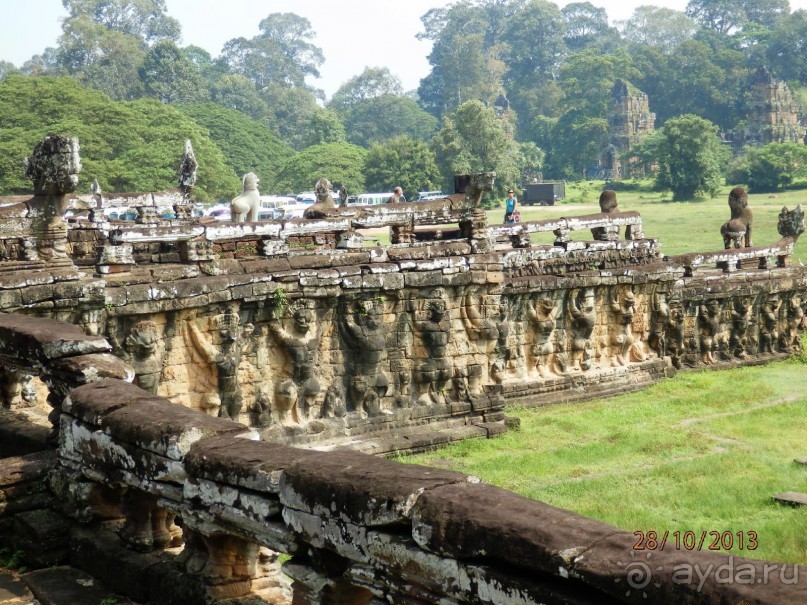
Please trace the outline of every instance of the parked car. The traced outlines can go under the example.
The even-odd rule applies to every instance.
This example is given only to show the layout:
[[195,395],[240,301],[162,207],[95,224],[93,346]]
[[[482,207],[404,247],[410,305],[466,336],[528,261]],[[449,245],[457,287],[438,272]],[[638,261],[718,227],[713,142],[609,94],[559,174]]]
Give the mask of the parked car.
[[445,198],[447,195],[440,191],[420,191],[416,196],[413,201],[426,201]]
[[390,197],[390,196],[394,195],[393,192],[387,192],[385,193],[367,193],[361,194],[357,197],[356,202],[352,204],[348,200],[348,205],[355,205],[363,206],[385,204]]

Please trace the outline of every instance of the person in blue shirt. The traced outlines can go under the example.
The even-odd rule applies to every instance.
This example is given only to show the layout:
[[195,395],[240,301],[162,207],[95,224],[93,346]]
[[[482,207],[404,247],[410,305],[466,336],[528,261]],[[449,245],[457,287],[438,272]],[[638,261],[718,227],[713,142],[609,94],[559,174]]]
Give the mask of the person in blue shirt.
[[505,201],[505,210],[504,223],[514,223],[514,219],[513,215],[516,210],[517,206],[517,200],[514,195],[514,190],[509,188],[507,198]]

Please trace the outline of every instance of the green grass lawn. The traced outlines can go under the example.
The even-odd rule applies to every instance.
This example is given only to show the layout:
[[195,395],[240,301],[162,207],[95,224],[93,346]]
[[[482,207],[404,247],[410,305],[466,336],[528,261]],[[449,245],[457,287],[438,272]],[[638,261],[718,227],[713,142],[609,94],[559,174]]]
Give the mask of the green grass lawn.
[[[640,191],[621,191],[617,193],[620,211],[636,210],[642,214],[645,236],[660,240],[663,254],[672,255],[696,251],[709,251],[723,248],[720,226],[730,218],[727,199],[731,187],[727,186],[716,198],[682,202],[672,202],[670,194]],[[753,241],[758,245],[771,244],[781,238],[776,228],[779,213],[784,205],[792,208],[801,203],[807,207],[807,190],[795,190],[771,194],[749,194],[749,205],[754,213]],[[567,199],[555,206],[521,206],[521,221],[531,221],[599,212],[598,199],[604,183],[600,181],[567,184]],[[503,217],[503,208],[488,211],[489,224],[500,224]],[[551,243],[553,234],[540,234],[537,243]],[[802,241],[796,248],[796,258],[805,245]],[[807,260],[807,252],[802,253]]]
[[734,554],[807,565],[807,508],[792,508],[775,503],[770,496],[783,491],[807,491],[807,467],[796,465],[794,458],[807,456],[807,357],[764,366],[722,371],[687,372],[637,393],[589,402],[528,409],[513,409],[508,413],[521,417],[521,429],[496,439],[466,441],[437,451],[401,460],[448,468],[481,477],[485,481],[547,503],[593,517],[629,531],[683,532],[734,532],[756,532],[759,545],[755,551],[732,549]]

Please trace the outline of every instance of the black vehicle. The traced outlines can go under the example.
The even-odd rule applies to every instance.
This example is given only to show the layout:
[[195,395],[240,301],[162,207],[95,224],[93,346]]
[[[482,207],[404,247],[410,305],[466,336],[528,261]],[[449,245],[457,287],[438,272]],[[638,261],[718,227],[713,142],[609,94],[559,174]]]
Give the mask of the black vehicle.
[[529,183],[523,193],[522,204],[533,205],[537,203],[541,205],[554,205],[556,201],[565,199],[565,181],[557,182]]

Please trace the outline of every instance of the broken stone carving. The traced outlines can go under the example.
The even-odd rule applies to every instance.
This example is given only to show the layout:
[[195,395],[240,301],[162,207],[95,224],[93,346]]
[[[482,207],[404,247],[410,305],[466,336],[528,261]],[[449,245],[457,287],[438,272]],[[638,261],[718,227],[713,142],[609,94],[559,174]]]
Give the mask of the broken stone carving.
[[37,144],[31,157],[24,158],[25,175],[34,182],[35,196],[44,198],[39,204],[38,215],[32,228],[35,242],[28,241],[23,244],[25,248],[24,256],[26,260],[33,261],[37,260],[50,261],[58,259],[67,259],[67,226],[62,217],[67,208],[66,196],[77,188],[81,168],[78,139],[72,137],[48,136]]
[[[601,192],[599,199],[599,204],[601,212],[605,214],[610,214],[618,212],[618,204],[616,192],[612,190],[606,190]],[[619,239],[620,235],[620,230],[618,226],[613,225],[605,227],[596,227],[591,230],[593,239],[599,241],[615,241]]]
[[780,213],[778,217],[777,230],[780,235],[784,238],[793,238],[795,241],[805,230],[804,217],[804,213],[800,205],[799,205],[791,211],[785,205]]
[[447,353],[448,344],[451,338],[451,327],[448,316],[445,290],[437,287],[426,301],[425,305],[426,319],[417,323],[417,332],[420,337],[425,354],[418,356],[419,361],[415,373],[415,379],[417,390],[417,403],[421,405],[438,404],[444,404],[446,392],[451,382],[452,376],[450,359]]
[[366,298],[355,302],[353,309],[348,309],[344,314],[344,335],[349,352],[348,392],[351,411],[360,411],[372,416],[382,413],[378,400],[387,394],[390,381],[381,369],[381,363],[383,359],[387,341],[386,328],[382,321],[382,309],[383,301],[376,298]]
[[320,333],[313,308],[302,301],[291,308],[292,330],[284,328],[280,319],[273,316],[268,325],[268,329],[289,356],[291,367],[290,378],[279,383],[276,393],[278,407],[293,419],[296,415],[299,420],[309,419],[319,402],[317,400],[322,388],[314,373],[317,367],[320,338]]
[[184,152],[179,171],[179,187],[183,194],[185,200],[187,201],[196,183],[198,163],[195,157],[191,142],[188,138],[185,143]]
[[156,395],[161,378],[164,347],[157,324],[147,320],[142,320],[131,326],[121,345],[114,322],[108,322],[109,338],[117,354],[123,359],[132,365],[135,373],[135,382],[140,388]]
[[335,211],[336,205],[332,196],[332,186],[330,181],[325,178],[320,178],[315,186],[316,202],[304,212],[303,217],[309,219],[324,218]]
[[698,318],[698,323],[700,342],[701,360],[703,364],[710,365],[716,363],[717,359],[715,355],[720,353],[724,347],[724,338],[722,332],[722,327],[723,323],[721,302],[717,299],[712,299],[700,306]]
[[237,375],[243,352],[249,343],[248,338],[254,330],[252,323],[241,326],[240,316],[233,308],[224,313],[214,316],[212,320],[213,333],[203,333],[194,321],[188,322],[188,331],[192,345],[208,364],[215,368],[220,402],[219,416],[236,420],[242,408],[243,398]]
[[731,219],[723,225],[720,230],[724,243],[724,249],[730,249],[732,245],[736,248],[752,246],[752,228],[753,214],[751,210],[748,206],[748,197],[744,187],[735,187],[729,194],[728,202],[731,213]]
[[592,338],[597,318],[594,291],[590,287],[582,290],[574,289],[568,295],[568,302],[567,306],[571,321],[572,343],[572,361],[574,370],[587,371],[591,369],[594,361],[594,343]]
[[255,173],[249,172],[244,175],[242,181],[243,189],[243,193],[235,198],[231,202],[231,218],[233,222],[254,222],[258,221],[260,206],[260,194],[258,190],[259,180]]
[[554,335],[557,325],[557,319],[561,309],[552,296],[536,296],[526,307],[527,316],[533,328],[534,339],[531,351],[533,361],[532,365],[537,375],[543,378],[547,378],[565,372],[565,366],[562,356],[558,356],[557,362],[554,355],[555,351]]

